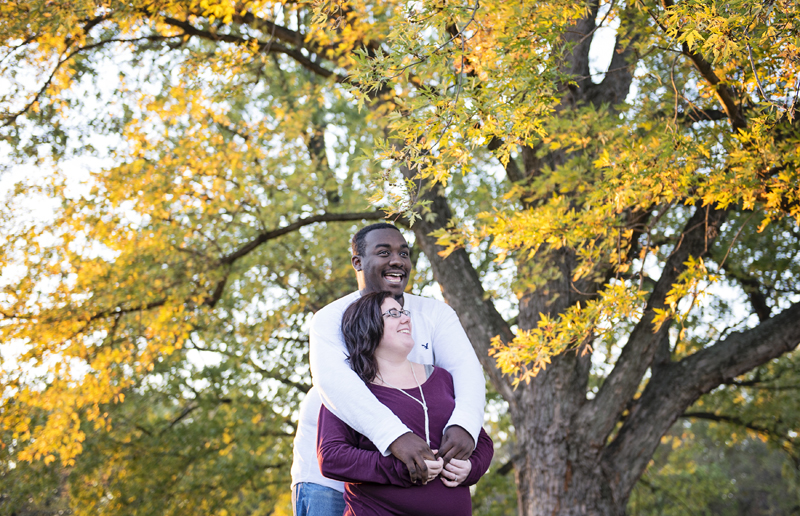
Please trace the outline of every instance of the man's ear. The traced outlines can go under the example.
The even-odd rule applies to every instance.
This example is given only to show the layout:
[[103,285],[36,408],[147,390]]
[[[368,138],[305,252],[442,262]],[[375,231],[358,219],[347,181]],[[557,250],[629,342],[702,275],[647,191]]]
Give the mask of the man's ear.
[[353,268],[357,271],[361,271],[362,269],[361,261],[361,257],[357,255],[355,255],[351,257],[351,261]]

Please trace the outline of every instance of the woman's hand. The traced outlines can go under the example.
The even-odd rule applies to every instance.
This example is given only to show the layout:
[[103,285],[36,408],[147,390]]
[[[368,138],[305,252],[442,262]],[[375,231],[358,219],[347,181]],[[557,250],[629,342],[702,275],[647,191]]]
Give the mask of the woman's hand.
[[472,463],[468,460],[451,459],[449,463],[444,468],[444,470],[441,475],[442,482],[448,487],[456,487],[466,480],[472,469]]
[[[428,471],[427,481],[430,481],[436,478],[442,471],[444,466],[444,462],[442,458],[439,458],[435,460],[429,460],[425,459],[425,463]],[[435,455],[437,450],[432,450]]]

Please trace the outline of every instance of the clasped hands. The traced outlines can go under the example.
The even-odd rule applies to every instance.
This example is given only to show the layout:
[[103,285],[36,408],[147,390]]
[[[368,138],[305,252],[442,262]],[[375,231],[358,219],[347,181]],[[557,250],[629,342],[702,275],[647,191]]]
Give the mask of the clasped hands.
[[[425,460],[427,468],[427,481],[433,481],[437,476],[441,476],[441,481],[448,487],[456,487],[465,481],[471,470],[472,466],[470,460],[461,460],[453,458],[445,465],[442,456],[435,460]],[[432,450],[434,454],[439,450]]]
[[423,440],[411,432],[402,435],[391,444],[389,449],[392,454],[406,465],[409,471],[411,481],[425,484],[439,476],[444,484],[449,487],[455,487],[464,482],[471,471],[472,466],[469,459],[474,449],[474,442],[470,434],[461,427],[453,425],[446,429],[439,450],[431,450]]

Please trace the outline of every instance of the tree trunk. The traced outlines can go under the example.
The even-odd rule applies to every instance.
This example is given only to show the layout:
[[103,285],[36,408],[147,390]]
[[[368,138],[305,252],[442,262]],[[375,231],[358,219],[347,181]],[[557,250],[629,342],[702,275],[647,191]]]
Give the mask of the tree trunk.
[[600,465],[601,449],[588,446],[574,425],[577,412],[585,402],[585,389],[590,363],[590,355],[579,356],[571,352],[557,358],[528,385],[518,388],[522,390],[517,409],[511,412],[520,456],[515,461],[519,514],[529,516],[571,515],[576,514],[609,515],[616,514],[608,485]]

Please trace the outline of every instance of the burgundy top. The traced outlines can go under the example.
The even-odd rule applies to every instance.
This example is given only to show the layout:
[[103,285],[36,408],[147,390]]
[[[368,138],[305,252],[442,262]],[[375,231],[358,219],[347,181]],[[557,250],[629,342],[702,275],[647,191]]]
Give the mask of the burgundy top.
[[[489,467],[493,454],[493,442],[485,432],[481,430],[476,448],[470,459],[472,470],[465,482],[454,488],[447,487],[437,478],[425,485],[412,484],[406,466],[393,456],[383,456],[366,437],[358,433],[326,409],[323,404],[318,421],[317,452],[322,474],[327,477],[346,482],[344,498],[347,506],[343,516],[423,516],[428,515],[471,516],[471,500],[468,486],[476,483]],[[434,368],[433,374],[422,384],[429,415],[431,449],[438,449],[447,423],[455,406],[454,388],[451,375],[444,369]],[[425,419],[422,405],[396,389],[390,387],[368,384],[375,397],[393,411],[412,432],[425,439]],[[403,389],[414,398],[420,399],[419,388]]]

